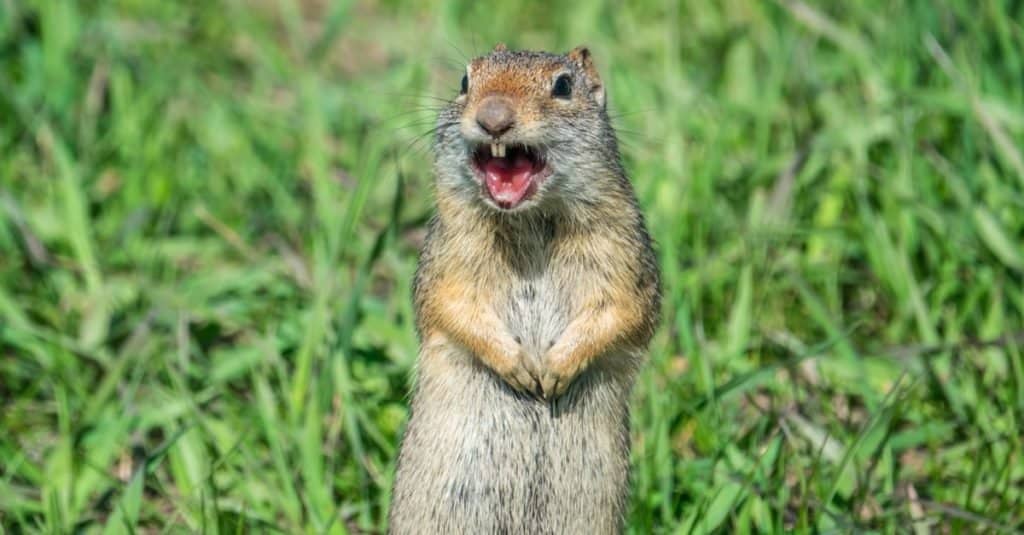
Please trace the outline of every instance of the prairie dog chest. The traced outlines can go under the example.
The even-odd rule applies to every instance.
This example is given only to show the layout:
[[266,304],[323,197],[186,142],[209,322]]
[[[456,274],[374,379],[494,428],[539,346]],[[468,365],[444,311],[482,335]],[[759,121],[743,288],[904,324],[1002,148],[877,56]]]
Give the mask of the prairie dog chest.
[[560,221],[546,216],[507,221],[495,234],[491,252],[493,261],[500,263],[497,279],[492,280],[495,310],[509,331],[529,353],[543,354],[562,333],[573,317],[583,282],[586,276],[577,250],[570,245],[577,243],[578,237]]
[[558,281],[547,273],[540,277],[526,280],[513,279],[504,293],[503,300],[498,304],[499,314],[510,331],[526,349],[533,353],[543,353],[563,331],[569,322],[573,305],[571,291],[572,284],[566,284],[567,281]]
[[572,240],[557,224],[548,221],[518,229],[516,236],[520,240],[502,252],[508,270],[496,295],[498,312],[511,334],[517,338],[525,350],[534,354],[543,354],[564,330],[572,318],[579,296],[579,286],[584,278],[579,259],[566,257],[566,243]]

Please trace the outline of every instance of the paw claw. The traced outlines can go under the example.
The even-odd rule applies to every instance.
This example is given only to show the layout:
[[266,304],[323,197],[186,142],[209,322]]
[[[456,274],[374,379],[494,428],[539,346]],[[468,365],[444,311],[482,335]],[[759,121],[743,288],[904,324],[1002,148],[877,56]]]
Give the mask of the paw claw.
[[551,358],[546,359],[542,365],[522,353],[509,368],[500,374],[507,384],[515,390],[538,401],[542,401],[552,403],[565,393],[573,382],[578,370],[559,369]]
[[530,393],[534,380],[522,366],[516,366],[504,374],[503,376],[506,382],[515,390],[525,393]]
[[543,395],[543,391],[542,384],[539,378],[540,374],[530,366],[530,360],[524,356],[520,356],[517,360],[511,367],[500,374],[504,381],[515,390],[525,395],[535,399],[541,399]]
[[542,380],[542,386],[544,399],[548,401],[554,401],[565,393],[572,381],[572,377],[560,375],[553,372],[547,371]]

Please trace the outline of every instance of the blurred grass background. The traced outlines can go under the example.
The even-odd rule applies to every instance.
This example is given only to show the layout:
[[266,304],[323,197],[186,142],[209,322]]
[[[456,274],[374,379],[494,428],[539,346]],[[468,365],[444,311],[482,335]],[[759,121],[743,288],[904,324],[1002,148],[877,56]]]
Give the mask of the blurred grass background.
[[439,99],[455,95],[465,60],[504,40],[514,47],[561,50],[589,44],[605,77],[628,168],[656,239],[665,280],[665,319],[635,394],[631,532],[994,532],[1024,530],[1024,1],[911,0],[813,3],[791,0],[499,3],[290,0],[159,1],[0,0],[0,532],[382,532],[417,343],[411,321],[410,283],[425,222],[431,212],[428,131]]

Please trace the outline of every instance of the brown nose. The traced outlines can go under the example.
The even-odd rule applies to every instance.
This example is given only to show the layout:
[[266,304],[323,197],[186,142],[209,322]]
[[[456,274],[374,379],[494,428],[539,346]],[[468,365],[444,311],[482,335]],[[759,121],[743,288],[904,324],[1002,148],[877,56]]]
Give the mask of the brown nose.
[[512,105],[506,98],[492,96],[484,99],[477,110],[476,119],[479,126],[491,135],[497,137],[510,129],[514,125],[515,119],[515,114]]

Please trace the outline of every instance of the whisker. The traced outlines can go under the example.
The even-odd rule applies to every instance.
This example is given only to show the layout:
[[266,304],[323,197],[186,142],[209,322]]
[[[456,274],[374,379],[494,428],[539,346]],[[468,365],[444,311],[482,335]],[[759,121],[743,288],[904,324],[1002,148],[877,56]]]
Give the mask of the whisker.
[[436,65],[449,69],[455,72],[460,72],[464,70],[466,63],[459,63],[456,61],[449,58],[439,57],[434,57],[431,61]]
[[446,128],[456,125],[457,121],[448,121],[439,124],[420,134],[415,137],[407,144],[403,147],[402,152],[406,152],[411,150],[419,143],[423,142],[440,130]]
[[458,53],[462,59],[464,64],[469,63],[470,59],[465,53],[465,52],[456,45],[451,41],[449,39],[445,38],[446,43]]
[[446,104],[450,104],[454,103],[454,99],[450,99],[427,94],[413,93],[401,93],[382,91],[377,93],[381,95],[408,98],[413,98],[434,100]]
[[419,108],[409,109],[386,117],[379,120],[380,124],[384,124],[402,118],[406,118],[411,115],[422,115],[422,119],[430,118],[432,120],[436,117],[438,112],[442,111],[444,107],[421,107]]
[[612,120],[630,116],[646,114],[658,111],[654,108],[648,108],[650,109],[635,110],[622,112],[618,112],[613,114],[608,114],[609,118]]
[[426,126],[435,124],[435,121],[431,120],[426,120],[422,121],[417,121],[398,126],[388,129],[389,131],[396,132],[413,128],[420,128]]

